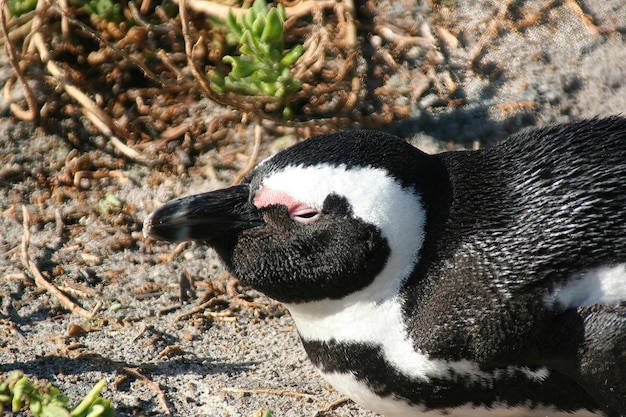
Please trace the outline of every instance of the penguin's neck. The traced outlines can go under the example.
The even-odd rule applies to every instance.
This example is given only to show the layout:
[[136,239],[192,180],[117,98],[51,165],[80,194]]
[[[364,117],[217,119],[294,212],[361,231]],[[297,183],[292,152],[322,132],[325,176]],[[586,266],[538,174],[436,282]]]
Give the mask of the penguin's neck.
[[300,335],[304,340],[313,341],[331,341],[375,343],[386,334],[390,323],[401,323],[401,301],[397,290],[382,296],[368,288],[340,299],[327,299],[304,303],[286,305],[293,318]]
[[401,296],[402,286],[411,272],[417,259],[415,254],[409,264],[403,263],[391,256],[387,264],[370,285],[341,299],[326,299],[312,302],[287,304],[295,323],[301,338],[305,341],[365,344],[381,348],[383,355],[392,363],[401,362],[403,357],[415,355],[413,343],[407,335],[403,313],[403,300]]

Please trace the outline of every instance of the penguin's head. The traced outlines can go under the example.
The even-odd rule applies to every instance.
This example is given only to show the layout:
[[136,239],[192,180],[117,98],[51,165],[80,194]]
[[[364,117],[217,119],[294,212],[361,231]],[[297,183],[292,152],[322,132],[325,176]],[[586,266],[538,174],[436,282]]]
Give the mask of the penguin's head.
[[402,279],[409,275],[418,261],[430,228],[428,223],[440,218],[440,213],[449,203],[450,195],[445,168],[437,158],[423,153],[399,138],[375,131],[355,131],[314,137],[289,148],[262,162],[241,185],[172,201],[153,212],[145,221],[144,233],[150,237],[172,241],[196,240],[204,241],[215,249],[230,271],[243,282],[277,300],[288,303],[297,303],[326,299],[339,299],[353,293],[367,289],[373,297],[385,297],[389,291],[396,291],[401,282],[390,280],[389,276]]

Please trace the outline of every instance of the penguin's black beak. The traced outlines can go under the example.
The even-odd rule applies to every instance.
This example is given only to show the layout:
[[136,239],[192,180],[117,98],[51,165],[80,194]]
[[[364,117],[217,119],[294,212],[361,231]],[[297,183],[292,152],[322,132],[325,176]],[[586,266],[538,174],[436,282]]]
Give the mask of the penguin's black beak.
[[144,221],[143,231],[145,236],[160,240],[175,241],[197,240],[217,243],[224,239],[232,238],[244,230],[264,225],[262,217],[256,208],[249,202],[249,186],[244,184],[207,193],[200,194],[182,198],[172,201],[157,209]]

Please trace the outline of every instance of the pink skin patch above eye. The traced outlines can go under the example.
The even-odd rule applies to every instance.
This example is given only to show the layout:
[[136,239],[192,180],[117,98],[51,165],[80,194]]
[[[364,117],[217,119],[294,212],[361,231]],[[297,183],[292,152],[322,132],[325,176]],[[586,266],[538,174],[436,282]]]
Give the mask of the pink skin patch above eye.
[[307,224],[315,222],[321,215],[320,211],[301,202],[284,192],[265,188],[263,188],[257,192],[254,198],[254,205],[259,209],[273,205],[282,205],[288,208],[290,218],[297,222]]

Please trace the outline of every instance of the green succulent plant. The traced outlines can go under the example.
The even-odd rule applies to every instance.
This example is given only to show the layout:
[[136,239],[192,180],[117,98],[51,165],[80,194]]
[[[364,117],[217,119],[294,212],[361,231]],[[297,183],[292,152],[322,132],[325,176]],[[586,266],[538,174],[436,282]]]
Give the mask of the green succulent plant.
[[122,18],[122,7],[120,3],[114,0],[74,0],[73,2],[77,5],[82,7],[91,15],[103,20],[110,22],[119,23]]
[[[117,23],[121,22],[122,14],[122,7],[120,3],[114,0],[73,0],[73,4],[84,8],[89,14],[104,20]],[[18,17],[35,9],[38,2],[37,0],[8,0],[8,6],[12,17]]]
[[231,70],[225,77],[216,72],[211,78],[213,90],[220,93],[229,92],[253,96],[263,96],[277,98],[283,108],[283,117],[288,118],[292,115],[288,100],[289,96],[300,90],[302,83],[291,76],[291,67],[304,52],[303,45],[297,45],[289,50],[284,49],[284,24],[286,16],[284,7],[280,4],[276,7],[269,8],[264,0],[255,0],[251,8],[235,17],[231,10],[226,20],[226,26],[228,30],[227,37],[239,45],[239,56],[227,55],[223,57],[223,62],[231,65]]
[[35,9],[37,4],[37,0],[8,0],[8,6],[12,17],[18,17]]
[[113,417],[116,413],[109,401],[102,399],[99,395],[107,381],[100,381],[82,400],[77,406],[70,410],[69,398],[62,394],[59,389],[49,384],[44,387],[40,387],[33,383],[19,371],[14,371],[5,381],[0,384],[0,415],[4,410],[4,406],[9,405],[13,413],[19,412],[24,404],[28,405],[34,417]]

